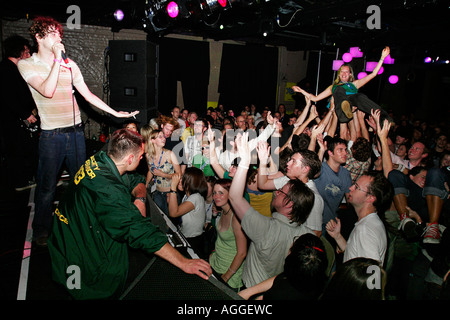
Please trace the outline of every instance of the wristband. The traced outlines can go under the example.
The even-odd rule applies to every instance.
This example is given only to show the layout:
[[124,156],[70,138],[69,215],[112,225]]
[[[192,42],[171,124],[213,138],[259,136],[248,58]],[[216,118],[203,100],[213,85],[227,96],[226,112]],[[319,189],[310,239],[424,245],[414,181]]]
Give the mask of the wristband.
[[135,200],[137,200],[142,201],[145,205],[146,201],[146,197],[136,197]]
[[169,190],[171,191],[166,192],[169,193],[177,193],[177,191]]
[[57,60],[59,59],[54,59],[54,62],[57,62],[61,64],[62,60],[62,59]]
[[235,271],[230,268],[227,269],[233,273],[231,274],[235,274],[237,272]]

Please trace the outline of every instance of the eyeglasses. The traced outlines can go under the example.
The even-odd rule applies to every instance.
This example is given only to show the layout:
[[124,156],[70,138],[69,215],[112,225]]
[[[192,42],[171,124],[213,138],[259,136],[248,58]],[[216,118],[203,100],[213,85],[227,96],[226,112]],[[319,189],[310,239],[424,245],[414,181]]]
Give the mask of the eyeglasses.
[[275,190],[283,194],[288,198],[290,198],[288,194],[282,190],[280,189]]
[[354,183],[355,189],[359,190],[368,194],[370,194],[370,192],[362,189],[356,182]]

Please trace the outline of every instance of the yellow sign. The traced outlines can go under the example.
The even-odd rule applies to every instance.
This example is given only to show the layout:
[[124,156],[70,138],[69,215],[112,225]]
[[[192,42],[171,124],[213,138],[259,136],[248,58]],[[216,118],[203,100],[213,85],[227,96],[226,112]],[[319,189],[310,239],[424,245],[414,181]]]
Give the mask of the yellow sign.
[[292,90],[291,88],[297,84],[293,82],[287,82],[286,85],[285,90],[285,94],[284,101],[294,101],[293,96],[295,94]]

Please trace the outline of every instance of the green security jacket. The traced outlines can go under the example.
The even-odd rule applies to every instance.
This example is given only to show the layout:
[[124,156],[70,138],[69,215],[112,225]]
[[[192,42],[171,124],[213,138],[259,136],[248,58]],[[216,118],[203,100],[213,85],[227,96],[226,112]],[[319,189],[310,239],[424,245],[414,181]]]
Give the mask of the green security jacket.
[[[145,183],[145,179],[141,175],[128,173],[121,176],[114,163],[105,152],[101,151],[87,160],[77,173],[55,212],[52,232],[50,236],[48,245],[52,263],[52,275],[55,281],[63,285],[75,299],[101,299],[116,298],[124,288],[128,269],[128,256],[127,247],[138,248],[150,253],[157,251],[167,242],[167,236],[151,223],[150,219],[143,217],[138,209],[133,203],[132,190],[140,183]],[[77,280],[74,272],[68,272],[69,265],[79,267],[80,275],[79,279],[80,289],[73,287]]]

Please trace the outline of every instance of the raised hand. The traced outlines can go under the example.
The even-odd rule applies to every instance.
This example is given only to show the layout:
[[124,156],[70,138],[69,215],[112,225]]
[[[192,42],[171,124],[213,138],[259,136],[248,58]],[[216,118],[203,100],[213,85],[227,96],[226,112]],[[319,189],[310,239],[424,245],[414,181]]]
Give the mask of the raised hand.
[[260,163],[262,163],[266,164],[269,158],[270,154],[270,147],[267,141],[259,141],[257,145],[257,149],[258,157],[260,161]]
[[383,50],[382,52],[381,59],[385,60],[384,59],[390,54],[390,49],[387,45]]

